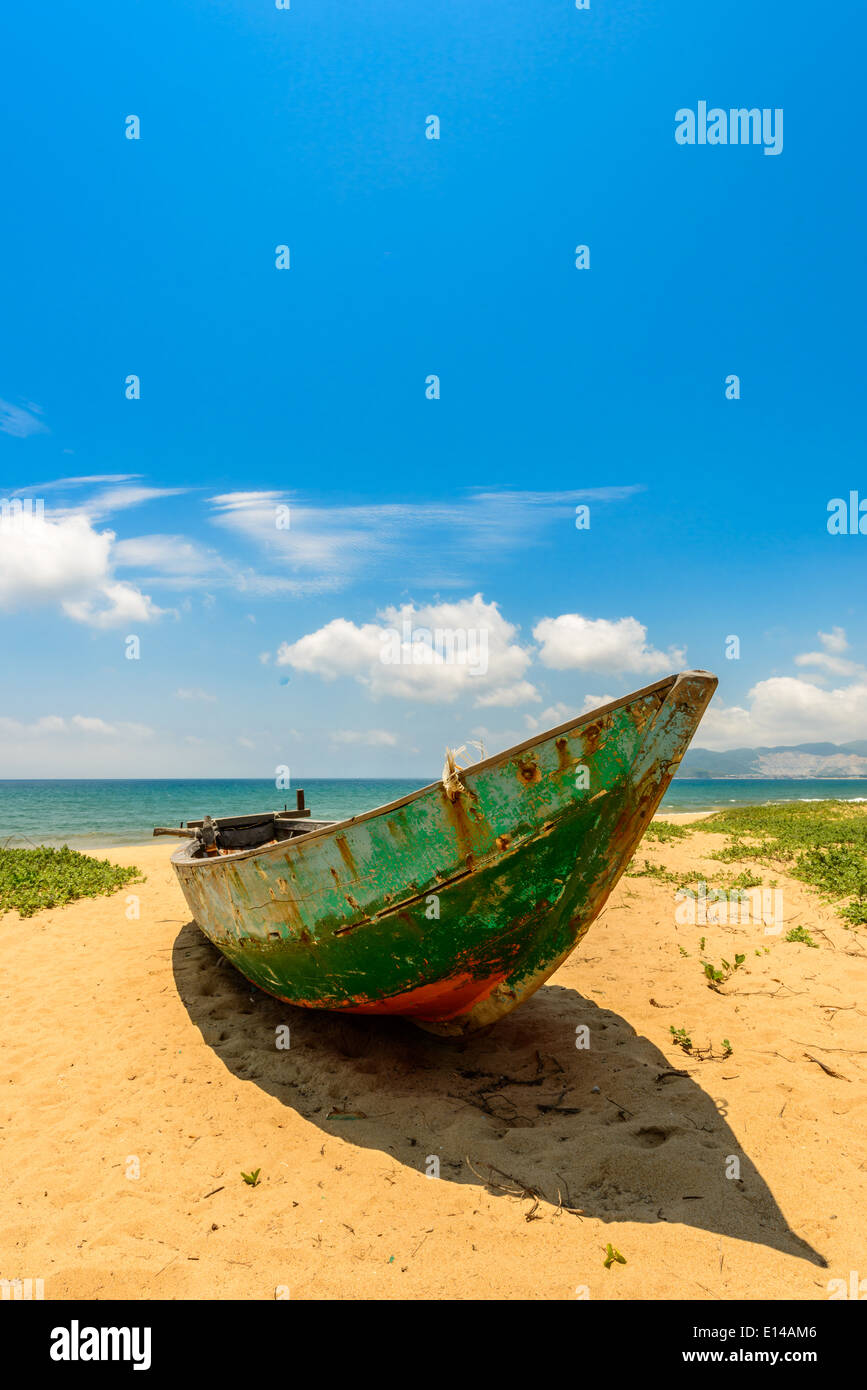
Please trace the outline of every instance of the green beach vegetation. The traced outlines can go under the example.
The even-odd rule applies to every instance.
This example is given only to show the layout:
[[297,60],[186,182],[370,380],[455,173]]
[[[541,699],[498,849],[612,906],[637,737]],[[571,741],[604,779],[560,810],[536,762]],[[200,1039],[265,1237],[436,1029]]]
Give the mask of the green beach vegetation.
[[27,848],[0,848],[0,914],[16,909],[21,917],[30,917],[42,909],[60,906],[76,899],[111,894],[129,882],[142,879],[140,870],[134,866],[126,867],[114,865],[105,860],[99,860],[64,846],[59,849],[45,847]]
[[727,863],[751,860],[784,867],[787,873],[815,888],[824,898],[835,902],[839,913],[851,926],[867,926],[867,806],[848,801],[832,800],[735,808],[721,812],[688,826],[692,832],[727,834],[730,843],[708,857]]
[[685,838],[690,834],[691,826],[682,826],[676,823],[661,820],[652,821],[648,826],[643,838],[649,842],[667,843]]
[[650,877],[660,882],[679,885],[683,879],[683,875],[671,871],[662,866],[645,859],[642,867],[635,867],[637,860],[633,859],[626,871],[626,877],[633,878]]

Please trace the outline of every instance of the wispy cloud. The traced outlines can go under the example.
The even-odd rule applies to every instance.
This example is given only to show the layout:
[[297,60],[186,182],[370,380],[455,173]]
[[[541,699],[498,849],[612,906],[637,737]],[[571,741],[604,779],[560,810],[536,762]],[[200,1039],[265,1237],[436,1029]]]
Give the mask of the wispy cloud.
[[99,717],[76,714],[68,718],[56,715],[47,715],[29,723],[0,715],[0,735],[6,735],[14,739],[48,738],[58,736],[68,739],[72,736],[77,737],[82,735],[104,738],[145,739],[153,735],[153,729],[143,724],[128,721],[110,722]]
[[14,495],[29,494],[41,494],[50,491],[65,490],[97,484],[129,482],[141,478],[142,474],[102,474],[65,477],[41,482],[17,489]]
[[160,575],[161,582],[188,585],[191,579],[212,579],[222,573],[229,579],[233,569],[215,550],[202,547],[182,535],[152,534],[116,541],[113,550],[113,559],[117,567],[153,572]]
[[397,736],[386,730],[375,729],[358,731],[346,729],[333,732],[330,737],[333,743],[344,745],[359,745],[371,747],[396,746],[398,742]]
[[16,406],[0,398],[0,431],[17,438],[24,438],[34,434],[48,432],[48,427],[40,417],[41,413],[40,408],[32,403],[28,403],[28,408]]
[[102,519],[119,511],[141,506],[146,503],[168,497],[178,496],[190,492],[191,488],[160,488],[128,485],[106,488],[79,503],[76,509],[84,512],[94,520]]
[[[279,572],[265,576],[251,570],[247,587],[260,593],[332,591],[346,586],[361,574],[381,573],[399,563],[405,581],[432,587],[471,587],[480,562],[541,543],[552,526],[570,527],[576,505],[623,503],[642,489],[632,485],[545,492],[537,491],[470,490],[464,497],[440,501],[321,505],[278,491],[240,491],[211,497],[214,523],[253,544]],[[280,575],[279,570],[289,570],[292,580]]]
[[[826,671],[830,674],[840,676],[867,675],[864,666],[844,656],[850,646],[843,628],[835,625],[829,633],[821,632],[817,633],[823,650],[801,653],[795,656],[795,665],[802,667],[812,667],[819,671]],[[822,677],[816,676],[817,682]]]

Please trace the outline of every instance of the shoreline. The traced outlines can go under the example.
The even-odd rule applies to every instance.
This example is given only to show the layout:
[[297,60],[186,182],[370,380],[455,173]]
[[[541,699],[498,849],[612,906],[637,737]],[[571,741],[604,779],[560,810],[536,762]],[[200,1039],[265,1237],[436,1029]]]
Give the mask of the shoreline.
[[[68,845],[69,848],[87,855],[105,855],[121,851],[153,849],[161,838],[176,848],[186,842],[180,837],[170,840],[170,837],[156,837],[150,840],[108,844],[103,843]],[[661,820],[676,824],[689,824],[699,821],[715,814],[722,808],[715,808],[711,810],[674,812],[658,812],[652,817],[653,821]],[[32,847],[59,848],[63,845],[46,845],[42,842],[33,841],[26,844],[12,844],[8,847],[17,849]]]
[[[71,849],[87,853],[112,847],[144,847],[152,843],[152,825],[181,825],[206,810],[216,817],[262,811],[263,804],[286,798],[272,796],[264,782],[210,780],[187,784],[156,779],[133,782],[119,779],[110,784],[96,779],[77,783],[74,789],[58,798],[55,784],[50,795],[41,787],[22,779],[0,782],[0,846],[18,849],[38,846]],[[867,779],[716,779],[708,780],[674,779],[655,817],[680,825],[730,809],[840,801],[867,804]],[[383,807],[418,787],[404,780],[354,778],[337,782],[319,778],[308,786],[317,816],[338,823]]]
[[[151,840],[111,845],[102,844],[87,846],[75,846],[80,852],[94,855],[155,848],[161,838],[169,844],[169,837],[157,837]],[[719,808],[706,811],[669,812],[658,812],[652,817],[653,821],[661,820],[676,824],[691,824],[716,814]],[[171,842],[175,848],[185,842],[179,837]]]

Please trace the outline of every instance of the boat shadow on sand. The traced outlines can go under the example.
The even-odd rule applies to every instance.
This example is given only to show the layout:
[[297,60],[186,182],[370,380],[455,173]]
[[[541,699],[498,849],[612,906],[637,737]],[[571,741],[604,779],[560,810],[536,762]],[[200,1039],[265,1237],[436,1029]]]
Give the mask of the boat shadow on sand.
[[[623,1018],[565,987],[547,985],[493,1028],[460,1039],[444,1039],[427,1034],[402,1019],[343,1015],[291,1007],[257,990],[242,978],[190,922],[182,928],[174,944],[173,969],[179,993],[193,1023],[233,1076],[255,1084],[328,1134],[380,1151],[415,1171],[424,1172],[432,1155],[440,1160],[440,1178],[569,1208],[600,1220],[680,1223],[771,1248],[826,1268],[826,1260],[789,1228],[766,1183],[711,1098]],[[575,1048],[576,1026],[589,1028],[590,1048]],[[289,1050],[276,1047],[277,1028],[290,1028]],[[727,1178],[732,1156],[740,1161],[740,1178]]]

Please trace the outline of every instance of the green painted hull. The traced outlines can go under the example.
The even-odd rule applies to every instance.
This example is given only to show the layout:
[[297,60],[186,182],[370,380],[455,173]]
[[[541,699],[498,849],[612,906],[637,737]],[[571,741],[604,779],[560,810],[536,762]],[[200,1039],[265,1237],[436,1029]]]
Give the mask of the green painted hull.
[[631,857],[693,735],[717,683],[713,675],[689,671],[654,685],[462,771],[454,801],[439,782],[390,805],[293,839],[223,857],[201,858],[187,845],[172,860],[192,914],[207,936],[247,978],[263,989],[292,1004],[361,1013],[399,1013],[436,1032],[457,1033],[489,1024],[512,1009],[544,982],[582,938]]

